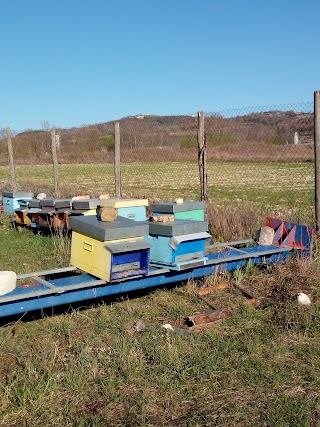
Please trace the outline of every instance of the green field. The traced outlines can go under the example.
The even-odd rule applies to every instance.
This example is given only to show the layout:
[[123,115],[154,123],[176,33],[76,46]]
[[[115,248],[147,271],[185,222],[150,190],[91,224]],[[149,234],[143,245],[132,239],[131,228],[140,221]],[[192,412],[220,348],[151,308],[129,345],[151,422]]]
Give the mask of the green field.
[[[208,176],[209,197],[211,202],[217,205],[237,205],[245,203],[250,203],[266,211],[286,209],[297,210],[312,209],[314,197],[314,163],[277,163],[207,162]],[[174,162],[144,163],[122,164],[122,174],[123,192],[127,195],[168,200],[180,197],[187,199],[199,199],[199,177],[198,166],[196,162]],[[97,196],[102,193],[114,193],[114,170],[112,164],[73,164],[59,166],[61,194],[66,196],[78,193],[88,193],[93,196]],[[37,191],[45,190],[49,193],[53,191],[52,165],[16,166],[17,178],[22,187],[28,187]],[[8,180],[8,168],[0,167],[0,181]]]
[[[319,287],[320,275],[316,256],[313,264],[293,262],[263,271],[249,267],[232,275],[218,275],[170,289],[159,289],[153,292],[101,302],[95,306],[74,310],[68,306],[62,314],[56,308],[38,314],[36,320],[27,315],[0,328],[0,425],[6,427],[34,427],[167,426],[200,427],[204,426],[253,427],[317,427],[320,422],[320,330]],[[28,230],[22,232],[12,229],[5,217],[0,217],[0,270],[31,271],[68,264],[68,240],[57,237],[35,235]],[[225,280],[238,282],[256,297],[267,296],[264,305],[259,309],[242,305],[243,296],[234,289],[217,292],[208,298],[217,307],[240,303],[241,308],[229,319],[223,321],[199,334],[185,336],[165,331],[162,326],[165,322],[182,328],[184,317],[199,312],[206,312],[211,309],[194,294],[200,286],[208,286]],[[292,297],[301,289],[312,297],[313,305],[300,308]],[[145,332],[137,333],[135,327],[137,320],[143,321],[146,326]]]

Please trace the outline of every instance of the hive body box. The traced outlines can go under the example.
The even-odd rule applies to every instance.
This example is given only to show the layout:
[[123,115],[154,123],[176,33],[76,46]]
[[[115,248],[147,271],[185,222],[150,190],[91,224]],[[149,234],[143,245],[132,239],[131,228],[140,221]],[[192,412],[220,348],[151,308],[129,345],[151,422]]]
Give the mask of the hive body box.
[[33,221],[36,224],[41,228],[47,228],[62,229],[67,226],[67,218],[71,209],[71,199],[55,199],[51,197],[41,199],[40,204],[41,209],[37,214],[37,220]]
[[28,214],[28,209],[16,209],[15,212],[15,220],[16,224],[29,226],[30,224],[31,226],[31,220]]
[[100,199],[98,198],[95,198],[91,199],[86,199],[74,200],[72,204],[74,210],[78,210],[93,211],[93,209],[95,213],[96,209],[96,208],[100,206]]
[[205,256],[205,242],[210,236],[208,232],[208,225],[206,221],[183,220],[175,220],[174,222],[160,223],[150,223],[149,228],[149,236],[145,237],[152,246],[150,252],[150,262],[155,265],[162,266],[166,266],[172,269],[181,270],[200,265],[205,265],[207,260]]
[[151,205],[151,210],[154,216],[170,214],[173,214],[175,219],[184,219],[191,220],[204,221],[205,202],[201,201],[186,201],[182,203],[170,202],[155,203]]
[[29,217],[31,222],[30,224],[31,228],[33,228],[40,229],[39,218],[38,212],[42,211],[41,210],[40,208],[30,207],[28,211],[28,217]]
[[84,199],[74,200],[72,204],[73,208],[73,210],[67,215],[66,220],[67,228],[70,228],[70,220],[71,216],[75,216],[84,215],[84,216],[93,215],[95,216],[97,213],[97,209],[100,205],[100,199],[98,198],[95,198],[91,199]]
[[145,223],[132,221],[121,217],[112,222],[101,222],[94,216],[70,217],[70,225],[72,229],[71,260],[71,265],[78,267],[82,270],[108,282],[118,279],[133,276],[148,274],[149,266],[150,244],[145,240],[143,236],[148,233],[148,225]]
[[33,193],[25,192],[3,192],[3,211],[9,215],[14,215],[16,209],[19,209],[21,204],[26,205],[28,201],[32,199],[34,195]]
[[112,198],[107,199],[102,199],[100,207],[108,207],[117,209],[118,213],[118,216],[130,219],[136,221],[146,221],[146,208],[148,205],[148,199],[130,199]]

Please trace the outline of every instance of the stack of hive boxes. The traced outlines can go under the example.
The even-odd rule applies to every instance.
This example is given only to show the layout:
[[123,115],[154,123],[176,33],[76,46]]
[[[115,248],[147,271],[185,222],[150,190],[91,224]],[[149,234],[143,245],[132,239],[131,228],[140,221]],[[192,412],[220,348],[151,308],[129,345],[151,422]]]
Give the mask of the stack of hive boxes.
[[[145,220],[148,200],[118,199],[102,199],[98,216],[82,216],[70,218],[70,225],[72,229],[71,264],[103,280],[110,281],[128,277],[148,274],[149,268],[150,245],[145,238],[148,233],[148,224]],[[138,219],[143,218],[144,220],[135,221],[126,217],[131,216]],[[110,220],[100,220],[106,218]]]
[[[208,232],[208,224],[204,219],[205,202],[185,201],[180,200],[177,202],[156,203],[151,205],[151,210],[153,213],[153,221],[150,221],[149,228],[149,235],[147,239],[151,245],[150,258],[152,264],[156,266],[166,266],[172,269],[179,270],[186,269],[206,264],[207,258],[205,255],[205,242],[212,237]],[[163,221],[160,220],[163,216]]]

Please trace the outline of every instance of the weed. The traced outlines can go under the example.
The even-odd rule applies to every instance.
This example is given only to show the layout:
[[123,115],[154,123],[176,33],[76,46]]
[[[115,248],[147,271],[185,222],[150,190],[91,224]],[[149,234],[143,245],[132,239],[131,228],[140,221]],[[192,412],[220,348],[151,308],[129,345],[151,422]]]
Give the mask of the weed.
[[239,285],[241,284],[243,280],[245,275],[245,271],[243,269],[239,268],[237,268],[233,273],[234,279],[236,284]]
[[71,251],[71,240],[69,236],[64,229],[60,228],[52,231],[51,235],[53,243],[53,252],[54,256],[57,260],[58,265],[62,267],[68,265],[69,263]]

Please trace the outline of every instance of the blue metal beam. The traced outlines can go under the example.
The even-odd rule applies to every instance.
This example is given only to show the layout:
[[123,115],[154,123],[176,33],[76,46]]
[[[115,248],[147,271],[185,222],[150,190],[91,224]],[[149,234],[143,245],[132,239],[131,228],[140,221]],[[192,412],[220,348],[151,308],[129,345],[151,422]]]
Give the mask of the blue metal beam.
[[245,266],[249,260],[254,264],[263,262],[270,263],[280,262],[286,259],[290,254],[293,248],[281,248],[274,246],[262,247],[257,246],[242,249],[248,254],[241,254],[237,251],[232,250],[210,254],[209,257],[209,265],[188,270],[180,271],[171,271],[162,269],[150,271],[151,275],[144,277],[138,277],[113,283],[107,283],[90,275],[86,274],[57,279],[52,279],[48,280],[56,289],[48,289],[45,285],[41,284],[35,288],[31,289],[24,289],[18,288],[10,294],[5,297],[0,298],[0,317],[4,317],[45,308],[88,300],[102,298],[109,296],[126,293],[137,290],[151,288],[186,281],[190,279],[199,279],[217,272],[226,271],[231,271]]

